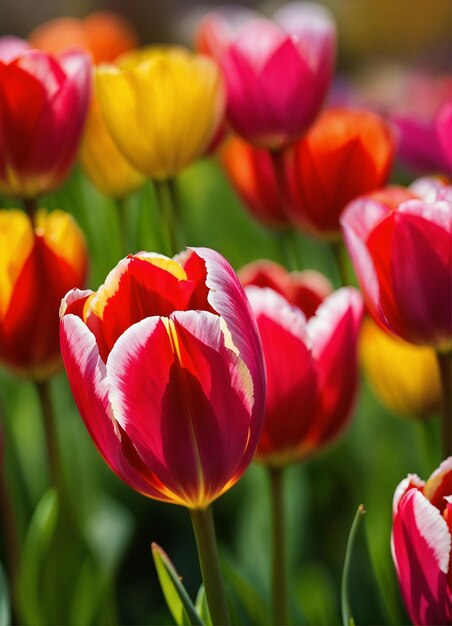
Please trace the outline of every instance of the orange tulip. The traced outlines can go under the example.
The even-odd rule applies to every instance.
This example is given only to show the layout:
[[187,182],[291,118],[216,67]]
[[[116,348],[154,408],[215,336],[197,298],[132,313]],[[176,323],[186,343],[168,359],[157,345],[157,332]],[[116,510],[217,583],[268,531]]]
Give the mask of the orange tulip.
[[47,378],[58,369],[60,362],[58,309],[61,300],[70,287],[85,281],[87,265],[87,250],[84,236],[71,215],[60,211],[47,212],[43,210],[37,211],[35,229],[28,217],[22,210],[0,210],[0,361],[15,373],[39,380]]
[[36,28],[29,36],[29,40],[33,46],[53,54],[57,54],[69,48],[79,47],[91,53],[94,63],[113,61],[119,55],[138,46],[138,37],[131,25],[121,16],[109,11],[99,11],[91,14],[82,20],[70,17],[57,18],[49,21]]

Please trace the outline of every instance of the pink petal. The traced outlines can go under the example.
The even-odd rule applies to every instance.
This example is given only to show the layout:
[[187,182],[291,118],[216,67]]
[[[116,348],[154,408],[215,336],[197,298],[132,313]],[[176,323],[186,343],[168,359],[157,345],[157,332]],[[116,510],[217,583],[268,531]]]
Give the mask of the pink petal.
[[447,576],[451,547],[451,536],[446,522],[437,509],[416,489],[412,489],[403,496],[394,520],[392,541],[393,555],[406,608],[413,623],[423,625],[441,625],[449,623],[452,619],[452,596],[448,585]]
[[441,151],[441,157],[443,165],[443,171],[450,176],[452,175],[452,101],[449,101],[441,108],[436,119],[435,126],[439,144]]
[[234,39],[233,45],[246,59],[256,74],[260,73],[262,69],[277,49],[282,44],[286,37],[279,27],[271,21],[263,18],[247,21],[238,31]]
[[31,47],[27,41],[17,37],[9,35],[7,35],[0,37],[0,60],[6,63],[8,63],[25,51]]
[[227,346],[228,341],[223,331],[221,317],[204,311],[175,312],[170,317],[174,326],[174,334],[170,337],[162,318],[150,317],[132,326],[118,339],[107,361],[110,395],[114,415],[134,444],[146,464],[157,476],[165,488],[175,494],[174,500],[189,506],[204,506],[220,495],[222,491],[236,481],[250,460],[253,452],[249,447],[253,393],[251,377],[242,360]]

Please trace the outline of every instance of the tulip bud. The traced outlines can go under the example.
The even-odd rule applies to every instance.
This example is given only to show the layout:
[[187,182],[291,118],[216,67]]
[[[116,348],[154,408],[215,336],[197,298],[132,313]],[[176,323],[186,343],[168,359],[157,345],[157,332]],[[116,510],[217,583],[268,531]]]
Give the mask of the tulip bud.
[[0,61],[0,126],[1,130],[0,145],[0,191],[6,195],[30,198],[49,192],[61,185],[68,174],[76,157],[90,99],[91,69],[88,55],[74,50],[56,58],[33,49],[14,57],[9,63]]
[[360,341],[361,360],[367,376],[381,402],[397,415],[422,419],[433,415],[439,410],[441,401],[441,386],[438,366],[434,351],[430,348],[410,344],[380,329],[369,317],[363,324]]
[[24,212],[17,210],[0,210],[0,361],[15,373],[38,380],[49,378],[61,365],[58,331],[58,309],[61,299],[74,282],[84,283],[87,266],[87,251],[84,237],[71,215],[60,211],[46,212],[40,209],[36,215],[36,226],[34,230],[30,220]]
[[452,555],[452,457],[448,457],[426,482],[411,474],[397,486],[393,501],[393,525],[391,541],[392,554],[406,610],[413,624],[421,626],[443,625],[452,623],[451,559]]
[[96,78],[97,92],[102,113],[113,140],[130,163],[138,170],[153,179],[165,179],[174,176],[202,156],[210,144],[223,118],[224,104],[224,90],[221,75],[214,61],[202,55],[196,55],[182,48],[166,48],[150,47],[122,56],[116,65],[102,65],[97,69]]

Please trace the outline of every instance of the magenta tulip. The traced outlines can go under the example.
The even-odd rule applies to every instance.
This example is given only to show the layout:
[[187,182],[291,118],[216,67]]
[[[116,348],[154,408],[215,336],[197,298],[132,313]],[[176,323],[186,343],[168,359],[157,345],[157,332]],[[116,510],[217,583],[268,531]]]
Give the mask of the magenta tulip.
[[243,14],[230,8],[210,14],[202,21],[198,36],[198,49],[215,56],[224,72],[228,89],[227,118],[234,130],[245,139],[258,146],[275,149],[291,144],[305,132],[315,119],[324,101],[330,84],[335,57],[336,31],[332,17],[326,8],[313,3],[292,2],[274,13],[272,21],[250,13]]
[[149,497],[194,508],[204,508],[236,482],[252,460],[262,427],[265,392],[265,378],[261,346],[253,316],[242,287],[232,269],[222,256],[209,249],[197,248],[170,259],[157,254],[143,253],[121,260],[97,292],[72,290],[63,301],[61,309],[61,344],[63,359],[74,396],[84,422],[103,458],[114,472],[132,488]]
[[249,286],[246,291],[256,318],[263,346],[267,375],[267,396],[265,421],[256,456],[257,460],[275,467],[294,462],[311,455],[336,438],[346,425],[352,412],[357,386],[357,338],[363,310],[361,295],[352,288],[343,288],[326,297],[313,316],[307,321],[301,309],[290,304],[283,296],[272,289]]
[[392,554],[405,606],[412,622],[418,626],[440,626],[452,623],[452,571],[451,567],[452,549],[452,457],[448,457],[425,483],[415,475],[410,475],[400,483],[395,492],[393,506],[393,527],[391,540]]
[[55,57],[32,49],[12,58],[9,62],[0,60],[0,191],[7,195],[31,198],[53,190],[63,182],[75,160],[89,104],[91,84],[91,66],[89,58],[85,53],[74,51]]
[[25,51],[30,49],[30,45],[27,41],[12,35],[7,35],[0,37],[0,60],[8,63],[16,57]]
[[[363,197],[350,203],[344,213],[341,221],[346,242],[362,289],[370,311],[376,322],[396,335],[409,342],[422,345],[430,345],[438,350],[448,351],[452,344],[452,202],[445,200],[436,200],[433,194],[433,202],[415,199],[404,201],[394,208],[377,198]],[[436,197],[447,197],[447,188],[442,192]]]

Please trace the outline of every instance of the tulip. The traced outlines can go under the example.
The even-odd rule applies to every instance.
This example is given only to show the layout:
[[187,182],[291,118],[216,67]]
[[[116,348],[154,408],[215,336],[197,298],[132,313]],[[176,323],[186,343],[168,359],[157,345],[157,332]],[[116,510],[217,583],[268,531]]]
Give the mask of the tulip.
[[209,145],[222,119],[224,106],[224,92],[220,72],[212,60],[202,55],[193,54],[182,48],[149,48],[122,56],[117,65],[101,65],[96,72],[98,97],[104,119],[114,141],[127,159],[135,168],[153,179],[163,180],[173,177],[201,156]]
[[9,62],[30,48],[28,42],[20,38],[13,36],[8,35],[0,37],[0,60],[4,62]]
[[128,163],[113,141],[104,121],[97,99],[93,97],[81,146],[80,155],[81,164],[85,172],[93,184],[105,195],[118,198],[123,198],[144,184],[146,178]]
[[363,292],[371,314],[377,323],[404,340],[414,344],[429,345],[443,352],[452,346],[452,202],[445,200],[429,202],[418,199],[406,200],[394,207],[384,202],[384,197],[377,198],[370,196],[360,198],[348,205],[341,219],[345,239]]
[[58,54],[70,48],[80,48],[90,53],[94,63],[114,61],[116,57],[138,46],[138,38],[134,29],[122,16],[110,11],[99,11],[90,14],[82,20],[71,17],[61,17],[50,20],[39,26],[30,34],[29,39],[34,47],[45,51],[51,54]]
[[49,192],[61,185],[68,174],[75,160],[89,104],[91,79],[89,59],[84,53],[73,51],[56,58],[37,51],[26,51],[9,62],[0,62],[0,126],[2,130],[0,140],[0,191],[8,195],[26,198],[34,198],[40,194]]
[[22,210],[0,210],[0,361],[15,373],[38,380],[43,380],[51,376],[61,364],[59,341],[58,307],[62,297],[75,282],[81,284],[85,280],[87,265],[87,251],[84,236],[71,216],[61,211],[46,212],[38,210],[34,231],[31,221]]
[[343,430],[351,414],[357,386],[357,346],[358,332],[362,314],[362,302],[359,293],[352,288],[343,288],[327,297],[308,321],[301,309],[290,304],[283,296],[269,288],[249,286],[245,289],[255,315],[263,346],[267,375],[267,397],[265,423],[256,455],[257,460],[271,466],[279,467],[305,458],[330,442]]
[[97,292],[72,290],[64,299],[61,308],[61,344],[63,359],[74,396],[83,420],[102,456],[114,472],[134,489],[151,498],[184,505],[192,509],[205,508],[237,481],[251,461],[259,438],[263,418],[264,378],[261,349],[254,320],[242,288],[229,264],[216,252],[206,249],[195,249],[172,259],[148,252],[130,256],[120,262]]
[[452,128],[452,99],[450,98],[443,102],[434,115],[429,120],[409,115],[393,117],[393,120],[399,132],[399,147],[398,151],[401,161],[414,171],[420,173],[442,173],[452,176],[452,148],[451,144]]
[[430,348],[421,346],[415,346],[399,339],[380,329],[369,317],[364,323],[361,331],[360,346],[361,360],[366,374],[375,392],[383,404],[396,414],[410,418],[426,418],[439,411],[441,398],[441,387],[439,371],[434,351]]
[[208,14],[202,22],[198,34],[198,48],[210,54],[217,59],[223,71],[227,85],[227,118],[234,131],[250,142],[261,147],[277,150],[295,141],[308,129],[319,112],[325,98],[330,82],[334,63],[336,32],[333,20],[326,8],[313,3],[292,2],[274,13],[272,21],[248,12],[235,11],[229,8]]
[[391,540],[392,555],[406,609],[413,624],[420,626],[446,625],[452,623],[452,591],[451,587],[452,571],[452,457],[448,457],[425,483],[417,475],[410,475],[399,484],[394,494],[393,509],[393,526]]
[[257,148],[236,136],[230,138],[225,144],[220,153],[222,163],[230,181],[252,216],[265,226],[276,230],[287,229],[291,225],[283,208],[279,180],[274,160],[268,150]]
[[309,270],[288,272],[284,267],[274,262],[266,260],[258,260],[250,263],[241,268],[238,274],[241,282],[244,287],[252,285],[263,288],[268,287],[285,297],[290,304],[301,309],[307,319],[312,317],[321,303],[332,291],[332,286],[329,280],[322,274],[314,270]]
[[285,169],[289,190],[286,210],[291,220],[302,230],[319,237],[330,239],[340,239],[340,216],[347,203],[361,195],[375,190],[384,185],[391,169],[395,147],[392,133],[388,124],[375,113],[341,108],[336,108],[325,111],[306,135],[287,154],[285,160]]

